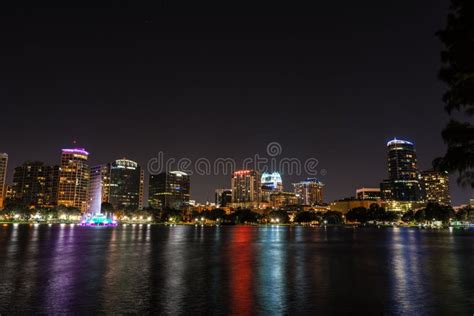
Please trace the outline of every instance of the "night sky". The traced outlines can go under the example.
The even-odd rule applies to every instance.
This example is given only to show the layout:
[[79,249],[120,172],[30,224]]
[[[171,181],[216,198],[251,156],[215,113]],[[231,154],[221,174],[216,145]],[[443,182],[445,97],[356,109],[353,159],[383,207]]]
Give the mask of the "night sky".
[[[386,141],[396,136],[414,141],[418,152],[420,169],[430,168],[432,159],[443,154],[445,148],[440,133],[448,119],[441,100],[445,87],[437,78],[441,45],[434,33],[444,25],[449,2],[445,0],[347,1],[324,1],[313,7],[275,7],[275,3],[258,6],[235,2],[215,7],[195,2],[192,6],[178,1],[179,7],[155,1],[153,6],[137,7],[117,0],[113,7],[91,8],[2,8],[1,13],[0,105],[0,152],[9,153],[9,180],[14,167],[26,160],[40,160],[50,164],[59,164],[60,148],[72,146],[73,139],[91,152],[91,165],[107,162],[126,156],[146,166],[147,161],[161,151],[168,157],[209,158],[232,157],[239,161],[257,153],[265,155],[266,144],[275,140],[284,147],[281,157],[316,158],[328,173],[320,178],[326,185],[325,202],[353,195],[356,188],[363,186],[377,186],[386,176]],[[215,187],[230,187],[230,176],[192,176],[192,198],[198,201],[212,200]],[[466,203],[472,191],[458,188],[453,179],[452,192],[454,204]],[[291,189],[290,183],[304,177],[283,176],[285,187]]]

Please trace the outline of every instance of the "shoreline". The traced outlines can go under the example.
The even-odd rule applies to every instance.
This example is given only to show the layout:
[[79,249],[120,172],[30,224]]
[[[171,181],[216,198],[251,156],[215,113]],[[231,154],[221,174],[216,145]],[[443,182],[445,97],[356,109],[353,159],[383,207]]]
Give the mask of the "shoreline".
[[[454,226],[433,227],[416,225],[376,225],[372,224],[368,225],[360,224],[328,224],[324,225],[310,224],[295,224],[291,223],[285,224],[257,224],[253,223],[245,224],[222,224],[218,225],[212,224],[179,223],[151,223],[147,222],[145,223],[133,222],[131,223],[120,223],[116,226],[141,226],[145,225],[150,226],[150,225],[173,226],[185,226],[208,227],[219,227],[223,226],[225,227],[242,226],[265,227],[297,227],[320,228],[334,228],[334,227],[351,229],[362,228],[360,229],[371,228],[376,228],[380,229],[391,228],[415,228],[421,230],[449,231],[454,229],[459,230],[470,230],[474,227]],[[46,225],[50,226],[55,225],[63,225],[84,226],[80,223],[76,222],[37,222],[19,221],[15,222],[9,221],[1,221],[0,225],[4,226],[17,225],[42,226]]]

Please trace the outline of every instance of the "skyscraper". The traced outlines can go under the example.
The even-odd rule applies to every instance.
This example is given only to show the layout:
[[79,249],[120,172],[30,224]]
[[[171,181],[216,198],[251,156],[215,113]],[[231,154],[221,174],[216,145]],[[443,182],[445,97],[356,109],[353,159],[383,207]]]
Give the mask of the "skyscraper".
[[88,205],[90,170],[87,163],[89,153],[83,148],[74,148],[72,149],[63,149],[61,156],[60,173],[59,186],[58,205],[62,205],[70,207],[75,207],[79,209],[83,212],[87,211]]
[[232,202],[235,206],[248,207],[257,207],[260,200],[260,196],[261,184],[260,180],[259,172],[255,170],[240,170],[234,172],[232,178]]
[[8,155],[5,153],[0,153],[0,208],[3,208],[5,198],[6,190],[6,184],[5,186],[6,180],[7,169],[8,159]]
[[298,199],[298,203],[302,205],[319,205],[323,203],[323,190],[324,184],[315,178],[307,178],[306,180],[293,184],[295,194]]
[[145,172],[142,168],[140,171],[140,177],[139,198],[139,202],[138,209],[142,210],[144,208],[145,198]]
[[283,191],[283,186],[282,179],[280,173],[276,172],[272,172],[274,173],[263,173],[261,179],[262,189],[272,190],[277,191]]
[[431,202],[440,204],[445,205],[451,205],[451,199],[449,189],[449,180],[448,173],[444,172],[438,171],[432,169],[421,172],[421,180],[423,196],[426,202]]
[[126,159],[118,159],[110,165],[110,184],[109,201],[115,209],[125,210],[123,209],[136,210],[143,207],[143,172],[137,162]]
[[51,207],[57,204],[58,194],[59,168],[58,166],[46,166],[43,162],[35,161],[28,161],[14,169],[12,190],[13,192],[13,199],[17,202],[34,207]]
[[215,204],[219,207],[225,207],[232,203],[232,190],[230,189],[216,189],[215,192]]
[[101,204],[106,202],[111,204],[115,210],[137,210],[143,208],[144,174],[137,162],[123,158],[117,160],[112,163],[103,164],[91,168],[90,195],[90,211],[96,213],[100,210]]
[[382,198],[386,200],[405,201],[419,201],[421,197],[421,193],[419,179],[419,175],[417,167],[417,160],[415,148],[413,143],[405,140],[395,139],[387,143],[388,155],[388,179],[383,181],[381,185]]
[[157,208],[168,208],[179,209],[189,204],[190,194],[190,177],[186,173],[179,171],[172,171],[168,172],[164,172],[156,175],[150,175],[149,182],[149,206]]
[[270,198],[271,194],[284,191],[283,190],[283,186],[282,179],[280,173],[276,172],[272,172],[274,173],[263,173],[261,177],[261,200],[264,202],[270,202]]

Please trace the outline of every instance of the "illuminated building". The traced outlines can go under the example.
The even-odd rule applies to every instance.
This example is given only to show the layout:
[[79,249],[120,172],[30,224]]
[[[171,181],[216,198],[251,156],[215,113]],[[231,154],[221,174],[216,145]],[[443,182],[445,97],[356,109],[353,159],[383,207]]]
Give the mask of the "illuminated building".
[[156,175],[150,175],[149,182],[149,206],[156,208],[165,208],[180,209],[189,204],[190,196],[190,177],[186,173],[179,171],[172,171],[168,172],[164,172]]
[[14,169],[12,189],[12,199],[17,202],[26,205],[34,207],[51,207],[57,204],[58,196],[59,174],[59,166],[45,166],[43,162],[35,161],[28,161]]
[[13,185],[11,184],[9,185],[4,186],[6,187],[5,192],[5,200],[13,200],[14,198],[14,194]]
[[144,175],[144,174],[137,162],[126,159],[118,159],[110,165],[110,177],[109,198],[109,202],[113,205],[114,209],[128,209],[135,210],[143,208]]
[[447,172],[442,172],[431,169],[421,172],[421,178],[422,190],[425,202],[431,202],[440,204],[445,205],[451,205],[451,200],[449,190],[449,180]]
[[272,172],[274,173],[263,173],[261,178],[261,182],[262,188],[264,188],[267,190],[280,191],[284,190],[283,189],[282,179],[280,173],[276,172]]
[[275,208],[280,208],[285,206],[294,205],[298,204],[299,200],[295,193],[293,192],[286,192],[280,191],[282,192],[275,192],[270,195],[270,202],[272,207]]
[[276,172],[272,172],[274,173],[263,173],[261,177],[261,200],[264,202],[269,202],[271,194],[283,191],[283,186],[282,179],[280,173]]
[[356,190],[356,199],[363,200],[376,200],[381,199],[381,192],[380,188],[361,188]]
[[417,167],[417,160],[415,148],[413,143],[405,140],[399,140],[395,139],[387,143],[388,155],[388,173],[389,177],[381,183],[381,191],[383,200],[408,201],[419,201],[421,198],[421,193],[419,179],[419,175]]
[[391,200],[389,201],[384,201],[383,205],[386,209],[388,211],[401,212],[403,213],[408,211],[411,210],[415,212],[420,209],[426,207],[426,203],[422,201],[399,201]]
[[118,159],[112,163],[104,164],[91,168],[90,195],[90,208],[91,212],[97,212],[100,208],[102,203],[110,203],[115,210],[130,210],[135,211],[143,208],[144,184],[144,172],[136,162],[126,159]]
[[0,153],[0,208],[3,208],[6,192],[6,176],[7,172],[8,156],[6,153]]
[[74,148],[72,149],[63,149],[62,151],[60,169],[59,186],[58,205],[63,205],[69,207],[73,207],[77,208],[83,212],[87,211],[88,207],[89,184],[90,176],[90,170],[87,163],[89,153],[84,148]]
[[232,190],[230,189],[216,189],[215,194],[215,203],[217,206],[218,207],[225,207],[229,205],[232,201]]
[[298,199],[298,204],[303,205],[317,205],[323,203],[323,190],[324,184],[315,178],[307,178],[306,180],[293,184],[295,194]]
[[138,209],[141,210],[144,208],[145,198],[145,172],[144,170],[140,170],[140,178],[139,197],[139,202]]
[[385,181],[384,179],[380,185],[381,196],[383,200],[392,200],[392,192],[393,190],[392,181],[391,181],[387,179]]
[[376,200],[370,200],[368,199],[364,200],[351,198],[347,198],[330,203],[329,207],[331,211],[337,211],[342,213],[345,214],[348,212],[352,209],[360,207],[363,207],[369,209],[372,204],[376,204],[379,206],[384,206],[384,205],[380,199]]
[[234,172],[232,178],[231,184],[232,188],[232,204],[236,207],[250,207],[254,208],[258,207],[260,199],[260,192],[261,186],[259,172],[255,170],[240,170]]

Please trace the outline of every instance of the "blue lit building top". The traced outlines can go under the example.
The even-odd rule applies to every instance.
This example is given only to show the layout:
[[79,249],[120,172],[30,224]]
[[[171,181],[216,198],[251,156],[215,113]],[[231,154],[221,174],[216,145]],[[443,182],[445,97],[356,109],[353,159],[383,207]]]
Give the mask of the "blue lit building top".
[[272,190],[277,190],[281,189],[283,185],[282,183],[282,179],[280,173],[276,172],[272,172],[274,173],[263,173],[261,177],[261,183],[263,187]]
[[406,140],[400,140],[396,138],[394,138],[394,139],[388,142],[387,141],[387,146],[398,145],[409,145],[414,146],[414,143]]

